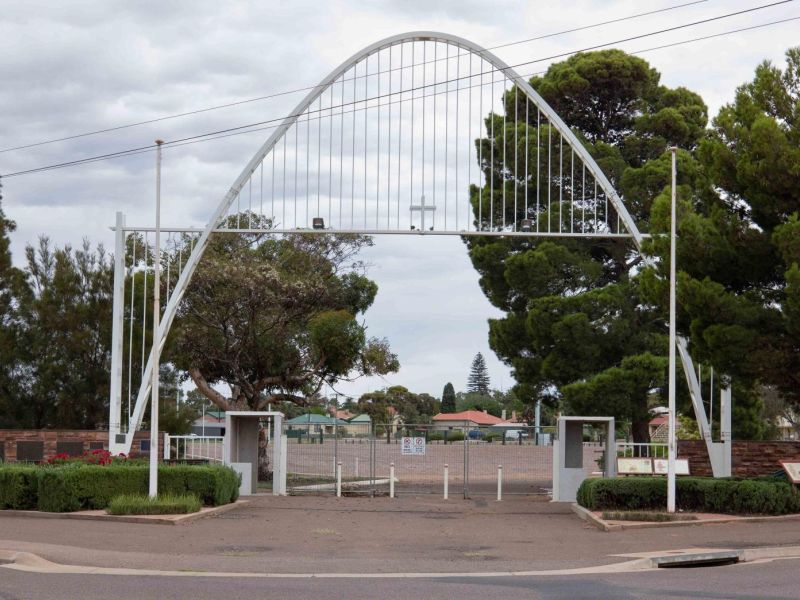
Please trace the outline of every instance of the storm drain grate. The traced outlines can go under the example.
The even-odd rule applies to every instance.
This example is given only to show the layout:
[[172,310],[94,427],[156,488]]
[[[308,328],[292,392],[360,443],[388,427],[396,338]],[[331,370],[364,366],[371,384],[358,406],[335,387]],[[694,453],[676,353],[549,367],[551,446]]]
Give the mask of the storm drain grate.
[[696,568],[722,566],[736,564],[742,559],[742,551],[734,550],[732,551],[724,551],[677,555],[657,557],[652,559],[653,565],[659,568]]

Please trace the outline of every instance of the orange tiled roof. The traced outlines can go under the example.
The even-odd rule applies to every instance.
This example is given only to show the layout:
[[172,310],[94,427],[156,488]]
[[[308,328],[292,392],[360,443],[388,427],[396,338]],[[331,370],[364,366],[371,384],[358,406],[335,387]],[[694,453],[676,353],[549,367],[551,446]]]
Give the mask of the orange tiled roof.
[[506,422],[501,419],[492,415],[476,410],[470,410],[457,413],[441,413],[433,417],[433,421],[470,421],[479,425],[494,425]]

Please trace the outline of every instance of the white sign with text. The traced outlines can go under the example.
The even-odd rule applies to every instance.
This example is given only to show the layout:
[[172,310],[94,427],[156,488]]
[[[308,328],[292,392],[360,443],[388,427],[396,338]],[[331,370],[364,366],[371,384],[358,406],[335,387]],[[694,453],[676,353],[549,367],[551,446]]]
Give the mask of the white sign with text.
[[401,455],[418,455],[420,456],[425,455],[426,446],[425,437],[403,437],[402,440]]

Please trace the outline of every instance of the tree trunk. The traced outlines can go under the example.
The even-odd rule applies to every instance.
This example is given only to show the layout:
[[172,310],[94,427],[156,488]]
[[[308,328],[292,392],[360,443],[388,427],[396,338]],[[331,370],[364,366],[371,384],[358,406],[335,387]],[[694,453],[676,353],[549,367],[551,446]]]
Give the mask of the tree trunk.
[[258,454],[258,481],[272,481],[272,471],[269,453],[271,452],[272,445],[268,444],[267,435],[267,430],[264,426],[259,429]]
[[644,420],[636,420],[632,422],[631,427],[632,438],[634,443],[650,443],[649,424],[649,418]]

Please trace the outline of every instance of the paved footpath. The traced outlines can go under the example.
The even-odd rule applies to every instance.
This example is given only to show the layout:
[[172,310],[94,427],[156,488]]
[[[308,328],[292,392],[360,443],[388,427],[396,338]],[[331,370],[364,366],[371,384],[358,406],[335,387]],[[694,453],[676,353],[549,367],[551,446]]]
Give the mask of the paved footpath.
[[386,498],[278,497],[253,497],[248,504],[227,513],[178,526],[61,520],[0,516],[0,549],[30,552],[57,563],[90,566],[169,570],[275,573],[357,573],[521,571],[581,568],[625,561],[619,555],[666,550],[701,548],[737,549],[770,546],[800,546],[800,522],[722,524],[663,529],[649,529],[604,533],[578,519],[567,506],[529,497],[508,498],[499,503],[490,499],[448,500],[427,496]]

